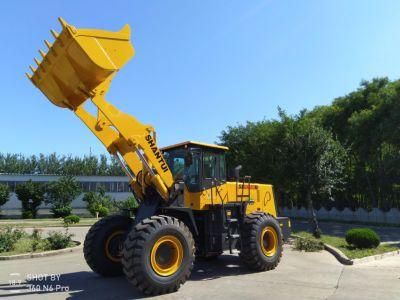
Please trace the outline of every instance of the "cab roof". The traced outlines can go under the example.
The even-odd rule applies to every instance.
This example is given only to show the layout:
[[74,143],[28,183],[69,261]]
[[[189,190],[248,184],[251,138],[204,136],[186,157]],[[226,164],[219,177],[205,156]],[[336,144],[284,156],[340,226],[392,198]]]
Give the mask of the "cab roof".
[[175,144],[161,148],[161,150],[169,150],[175,148],[185,147],[192,146],[198,146],[204,148],[208,148],[226,151],[230,149],[228,147],[214,144],[211,144],[193,141],[186,141],[176,144]]

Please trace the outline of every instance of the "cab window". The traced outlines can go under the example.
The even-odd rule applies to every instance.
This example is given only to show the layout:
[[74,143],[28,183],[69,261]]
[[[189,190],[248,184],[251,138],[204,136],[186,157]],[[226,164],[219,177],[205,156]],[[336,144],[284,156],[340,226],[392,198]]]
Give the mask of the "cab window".
[[223,154],[221,154],[218,156],[219,160],[219,179],[223,181],[226,181],[226,168],[225,155]]
[[183,149],[174,149],[176,150],[165,151],[164,153],[164,157],[172,173],[175,180],[183,179],[184,174],[185,160],[185,155],[186,151]]
[[201,152],[197,151],[191,151],[187,153],[185,160],[185,162],[184,177],[183,177],[186,187],[187,185],[188,190],[192,192],[196,192],[200,191],[200,178],[201,156]]
[[203,156],[203,178],[206,179],[213,179],[217,177],[217,162],[216,164],[217,159],[216,155],[212,153],[209,153],[205,152]]
[[214,184],[219,184],[226,181],[226,176],[225,157],[224,153],[203,152],[203,170],[202,174],[203,182],[203,188],[210,188]]

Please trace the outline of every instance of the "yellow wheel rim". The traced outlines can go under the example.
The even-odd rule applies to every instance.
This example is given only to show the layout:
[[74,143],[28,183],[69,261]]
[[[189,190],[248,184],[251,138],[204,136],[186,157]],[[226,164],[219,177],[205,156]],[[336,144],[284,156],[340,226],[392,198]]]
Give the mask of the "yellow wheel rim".
[[107,239],[104,246],[105,248],[105,253],[107,257],[107,258],[114,262],[120,262],[122,258],[122,244],[123,242],[122,237],[124,236],[125,232],[126,231],[117,231],[113,233],[107,238]]
[[262,230],[260,240],[261,249],[265,256],[266,256],[270,257],[275,255],[277,251],[278,247],[278,236],[276,231],[273,227],[269,226],[267,226]]
[[163,276],[170,276],[179,270],[183,260],[183,248],[182,244],[178,238],[174,236],[170,235],[166,235],[157,240],[152,248],[150,256],[150,262],[153,269],[158,275]]

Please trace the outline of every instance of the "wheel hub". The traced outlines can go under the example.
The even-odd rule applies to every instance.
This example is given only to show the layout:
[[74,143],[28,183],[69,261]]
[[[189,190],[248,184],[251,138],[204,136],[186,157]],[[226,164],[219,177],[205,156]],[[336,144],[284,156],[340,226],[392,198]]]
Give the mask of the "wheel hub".
[[182,264],[183,258],[183,248],[182,244],[178,238],[171,235],[167,235],[162,237],[157,240],[152,248],[150,256],[150,260],[151,266],[156,273],[161,276],[170,276],[177,272]]
[[267,226],[262,230],[261,235],[261,242],[260,240],[261,249],[265,256],[266,256],[270,257],[275,255],[277,251],[278,245],[278,236],[276,231],[273,227],[269,226]]
[[117,231],[113,233],[107,238],[105,245],[105,251],[106,255],[111,261],[116,262],[120,262],[122,258],[122,252],[125,233],[124,231]]

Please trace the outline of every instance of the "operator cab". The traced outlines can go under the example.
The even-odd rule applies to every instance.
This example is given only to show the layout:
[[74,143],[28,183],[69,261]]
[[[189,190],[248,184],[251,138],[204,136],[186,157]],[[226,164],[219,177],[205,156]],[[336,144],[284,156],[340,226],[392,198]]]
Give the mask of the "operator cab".
[[222,184],[226,182],[226,168],[225,153],[228,149],[227,147],[218,145],[189,141],[162,148],[164,157],[173,175],[176,182],[184,182],[189,192],[199,192],[205,189],[211,188],[213,186]]

